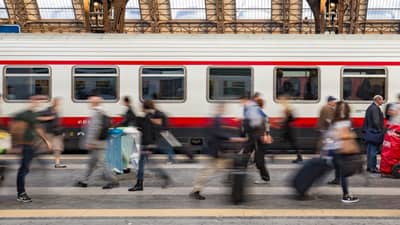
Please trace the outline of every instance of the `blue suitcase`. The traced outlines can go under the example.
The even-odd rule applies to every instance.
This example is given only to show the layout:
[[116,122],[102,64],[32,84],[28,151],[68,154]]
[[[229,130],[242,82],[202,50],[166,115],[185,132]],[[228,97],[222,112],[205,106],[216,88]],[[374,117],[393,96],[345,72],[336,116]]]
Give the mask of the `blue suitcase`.
[[116,172],[120,174],[123,173],[123,160],[121,144],[121,139],[123,134],[123,130],[121,129],[115,128],[117,129],[110,129],[109,132],[109,136],[107,140],[106,158],[106,162],[109,168]]

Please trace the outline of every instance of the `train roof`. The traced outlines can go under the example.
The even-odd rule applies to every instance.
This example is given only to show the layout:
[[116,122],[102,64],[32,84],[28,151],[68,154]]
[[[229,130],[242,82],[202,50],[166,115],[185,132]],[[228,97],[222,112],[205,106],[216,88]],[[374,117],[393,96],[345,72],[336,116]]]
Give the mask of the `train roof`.
[[0,60],[101,60],[186,60],[265,61],[291,61],[295,60],[312,61],[352,61],[356,60],[369,61],[400,61],[400,36],[396,35],[229,35],[225,34],[221,35],[198,34],[194,35],[137,34],[26,34],[0,34]]

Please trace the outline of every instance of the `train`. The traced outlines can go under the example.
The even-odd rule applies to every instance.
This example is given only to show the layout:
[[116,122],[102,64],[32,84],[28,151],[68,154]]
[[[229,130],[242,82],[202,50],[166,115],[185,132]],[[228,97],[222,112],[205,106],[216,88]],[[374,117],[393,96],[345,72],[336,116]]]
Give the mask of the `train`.
[[[63,97],[62,123],[66,130],[64,135],[67,149],[77,148],[78,139],[85,135],[81,129],[88,119],[87,96],[95,88],[104,99],[103,106],[105,111],[116,119],[125,111],[121,103],[123,96],[130,96],[134,103],[134,109],[140,115],[142,100],[153,98],[157,106],[168,114],[170,127],[175,136],[188,148],[201,148],[207,142],[204,130],[213,115],[213,108],[216,104],[225,103],[227,109],[226,122],[236,126],[244,110],[239,105],[239,97],[261,92],[266,102],[265,110],[271,121],[278,121],[282,116],[282,108],[278,100],[283,93],[289,95],[296,119],[293,125],[297,131],[299,146],[306,151],[314,151],[317,136],[315,130],[320,108],[326,103],[326,96],[333,96],[350,103],[352,110],[352,119],[355,128],[361,128],[366,109],[376,94],[382,95],[387,103],[396,101],[400,83],[400,37],[395,35],[255,35],[169,34],[0,34],[0,69],[2,78],[0,82],[2,89],[1,118],[4,123],[10,120],[15,113],[23,109],[32,94],[46,95],[50,100],[55,97]],[[285,144],[279,143],[279,129],[272,129],[276,144],[271,147],[285,149]]]

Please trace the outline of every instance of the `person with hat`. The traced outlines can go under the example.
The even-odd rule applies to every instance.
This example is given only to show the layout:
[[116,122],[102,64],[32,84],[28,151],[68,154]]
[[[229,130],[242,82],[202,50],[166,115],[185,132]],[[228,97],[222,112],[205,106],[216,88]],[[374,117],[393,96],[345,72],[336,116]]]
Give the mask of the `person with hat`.
[[317,124],[317,128],[320,133],[325,133],[323,132],[327,131],[331,124],[334,117],[334,115],[336,104],[337,99],[335,97],[331,96],[330,95],[327,99],[327,104],[322,107],[319,114],[319,119]]

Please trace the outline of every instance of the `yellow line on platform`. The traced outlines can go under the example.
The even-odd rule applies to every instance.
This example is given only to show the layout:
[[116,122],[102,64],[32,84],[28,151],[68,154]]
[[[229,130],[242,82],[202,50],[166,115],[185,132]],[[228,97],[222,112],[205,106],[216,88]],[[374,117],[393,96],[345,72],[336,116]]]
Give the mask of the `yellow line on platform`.
[[112,218],[123,217],[145,217],[149,218],[164,217],[171,217],[175,218],[186,217],[361,217],[365,218],[378,217],[396,217],[400,218],[400,210],[357,209],[306,209],[302,210],[292,209],[34,209],[30,210],[0,210],[0,218],[73,218],[104,218],[108,217]]

